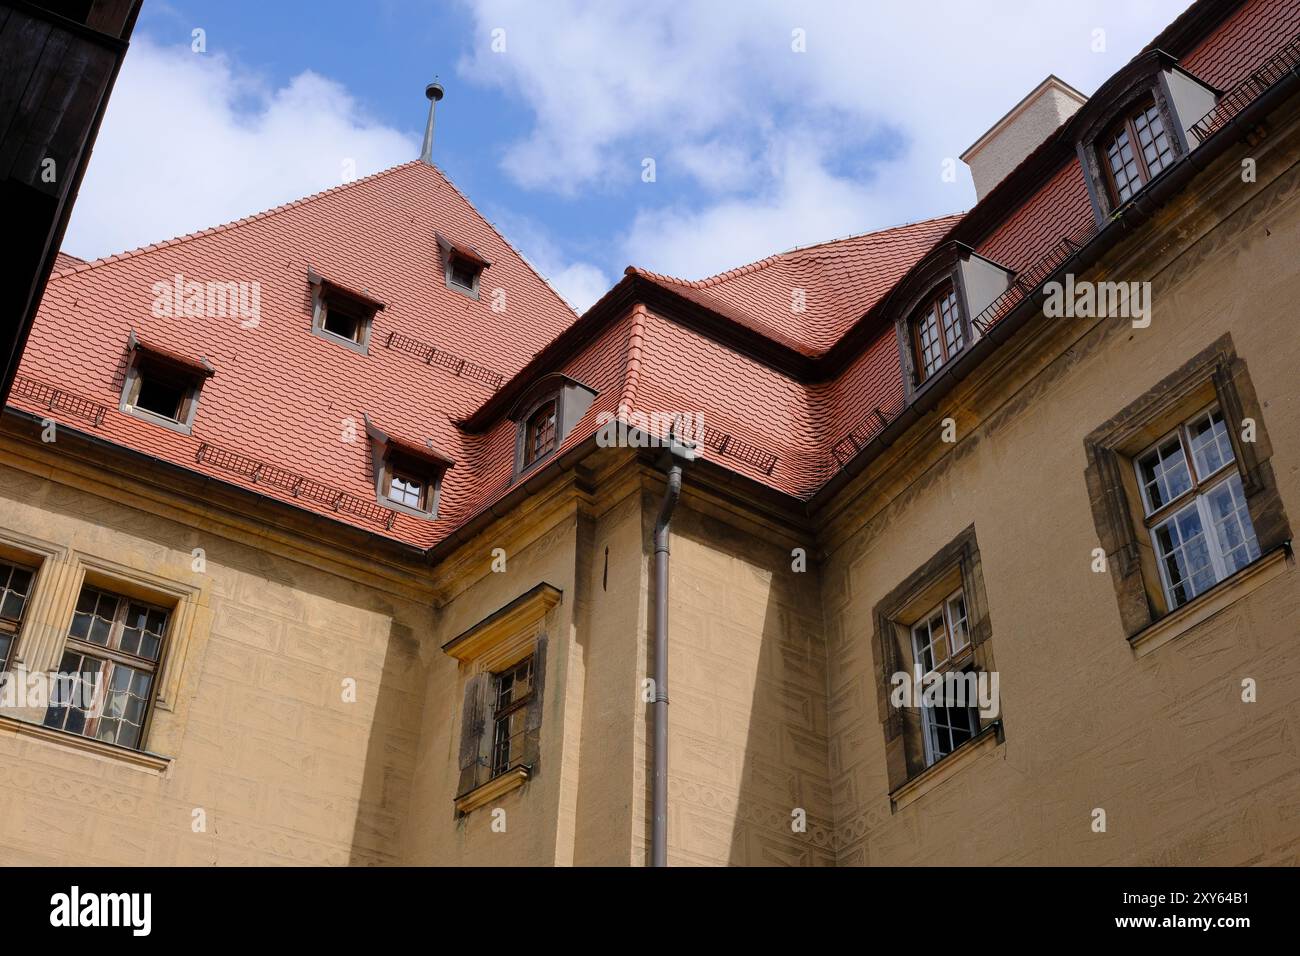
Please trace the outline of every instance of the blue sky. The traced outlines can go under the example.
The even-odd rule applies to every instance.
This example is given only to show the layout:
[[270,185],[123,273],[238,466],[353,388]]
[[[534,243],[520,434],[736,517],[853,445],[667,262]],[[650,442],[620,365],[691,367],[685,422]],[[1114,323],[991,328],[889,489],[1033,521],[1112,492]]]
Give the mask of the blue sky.
[[[768,0],[599,0],[354,0],[350,2],[146,0],[65,241],[66,251],[92,258],[224,222],[402,162],[417,155],[425,117],[424,86],[436,73],[448,90],[439,110],[435,162],[579,310],[590,304],[630,264],[697,279],[784,249],[968,208],[975,197],[964,165],[950,182],[941,171],[1049,71],[1088,94],[1187,6],[1183,0],[1077,0],[1071,4],[977,0],[898,3]],[[203,50],[194,51],[194,30],[202,30]]]

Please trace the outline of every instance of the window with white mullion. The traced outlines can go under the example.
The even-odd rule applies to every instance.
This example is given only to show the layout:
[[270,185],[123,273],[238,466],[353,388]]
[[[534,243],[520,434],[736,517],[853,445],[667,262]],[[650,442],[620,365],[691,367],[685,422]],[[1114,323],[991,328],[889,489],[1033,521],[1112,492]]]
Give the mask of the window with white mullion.
[[1192,417],[1141,455],[1135,461],[1147,522],[1169,610],[1179,607],[1259,557],[1260,551],[1246,504],[1240,475],[1228,467],[1236,461],[1223,413],[1213,405]]
[[[968,620],[964,594],[960,587],[922,617],[911,629],[914,659],[919,693],[921,677],[933,673],[944,673],[951,669],[949,665],[969,646]],[[949,706],[943,703],[921,705],[926,766],[947,755],[979,732],[978,717],[974,708],[967,706]]]

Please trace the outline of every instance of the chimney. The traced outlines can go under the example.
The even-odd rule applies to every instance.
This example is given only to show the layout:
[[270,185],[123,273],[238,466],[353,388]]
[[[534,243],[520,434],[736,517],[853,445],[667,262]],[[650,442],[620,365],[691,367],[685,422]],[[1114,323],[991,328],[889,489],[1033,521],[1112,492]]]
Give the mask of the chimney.
[[1087,98],[1054,75],[1049,75],[962,154],[961,158],[971,169],[978,199],[982,199],[1086,102]]
[[440,83],[436,80],[427,86],[425,92],[426,97],[430,102],[428,117],[420,158],[422,162],[432,165],[432,154],[436,104],[444,97],[444,89]]

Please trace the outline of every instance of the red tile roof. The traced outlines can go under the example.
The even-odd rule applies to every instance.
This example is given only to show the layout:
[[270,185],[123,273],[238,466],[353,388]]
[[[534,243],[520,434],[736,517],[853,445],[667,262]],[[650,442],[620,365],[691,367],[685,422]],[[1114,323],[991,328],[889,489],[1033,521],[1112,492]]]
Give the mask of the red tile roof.
[[86,261],[61,251],[56,254],[56,258],[53,270],[55,273],[64,271],[85,264]]
[[[561,454],[591,436],[602,413],[683,412],[703,416],[705,458],[784,493],[807,499],[835,472],[846,433],[872,435],[903,408],[904,394],[893,328],[872,330],[871,313],[900,279],[932,248],[966,228],[978,252],[1015,270],[1025,269],[1061,238],[1089,224],[1092,214],[1078,162],[1070,156],[1009,214],[986,227],[988,197],[975,210],[786,252],[707,279],[692,282],[634,269],[580,320],[436,168],[416,162],[220,227],[62,271],[49,283],[10,402],[32,413],[53,416],[114,442],[420,547],[441,541],[514,487],[515,426],[502,411],[536,375],[559,371],[598,391],[592,407],[561,445]],[[117,411],[130,332],[153,345],[210,361],[217,374],[205,384],[191,436],[162,428]],[[1293,0],[1251,0],[1184,53],[1187,69],[1222,87],[1236,82],[1300,29],[1300,5]],[[429,521],[376,506],[364,419],[366,415],[392,438],[414,448],[430,447],[454,461],[444,480],[437,520]],[[312,335],[308,270],[386,305],[376,316],[367,355]],[[172,284],[177,275],[198,282],[257,282],[260,296],[259,320],[153,316],[154,283]],[[438,237],[473,248],[487,263],[478,301],[445,287]],[[626,297],[649,288],[736,331],[733,336]],[[794,374],[760,348],[815,364],[859,339],[831,377]],[[505,292],[505,311],[492,310],[497,288]],[[81,397],[56,398],[49,385]]]

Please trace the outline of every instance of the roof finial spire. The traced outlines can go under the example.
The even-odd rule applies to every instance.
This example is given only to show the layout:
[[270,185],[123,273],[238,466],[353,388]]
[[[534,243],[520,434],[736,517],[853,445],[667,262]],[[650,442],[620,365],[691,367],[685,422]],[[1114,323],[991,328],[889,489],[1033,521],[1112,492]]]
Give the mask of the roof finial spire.
[[444,88],[436,79],[426,87],[425,94],[430,102],[429,112],[425,131],[420,159],[424,163],[432,165],[432,154],[436,104],[444,97]]

